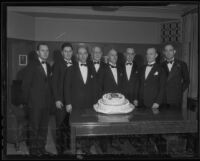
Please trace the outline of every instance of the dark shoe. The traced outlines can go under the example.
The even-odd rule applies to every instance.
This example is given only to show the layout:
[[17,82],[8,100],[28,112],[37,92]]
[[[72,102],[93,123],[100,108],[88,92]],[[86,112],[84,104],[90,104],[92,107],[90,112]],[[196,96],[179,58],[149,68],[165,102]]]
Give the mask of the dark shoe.
[[40,153],[43,155],[51,155],[51,156],[55,154],[48,152],[45,150],[40,150]]

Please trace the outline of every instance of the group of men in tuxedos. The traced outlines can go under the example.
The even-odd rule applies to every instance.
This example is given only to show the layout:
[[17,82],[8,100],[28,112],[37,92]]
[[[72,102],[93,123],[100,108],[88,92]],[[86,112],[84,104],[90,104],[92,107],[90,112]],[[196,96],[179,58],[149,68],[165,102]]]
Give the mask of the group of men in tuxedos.
[[[88,59],[89,52],[87,46],[79,46],[76,55],[72,46],[70,43],[64,43],[61,48],[62,60],[53,64],[53,70],[47,62],[49,54],[48,44],[40,43],[37,47],[37,54],[38,58],[30,64],[28,66],[26,74],[24,77],[22,88],[24,93],[24,102],[29,106],[30,136],[30,154],[35,155],[41,155],[48,154],[45,148],[48,127],[49,113],[52,99],[56,110],[55,114],[56,120],[56,146],[58,154],[63,154],[66,149],[66,140],[62,131],[70,130],[69,126],[63,128],[62,123],[70,118],[70,112],[83,108],[92,108],[95,103],[101,98],[103,94],[110,92],[118,92],[124,94],[127,99],[137,107],[144,107],[156,109],[163,105],[175,108],[181,107],[182,98],[183,92],[189,87],[189,76],[187,66],[183,61],[174,58],[176,51],[172,44],[167,44],[164,48],[163,52],[165,57],[165,61],[161,63],[155,62],[158,54],[155,48],[148,48],[146,52],[146,57],[147,63],[144,64],[139,61],[138,56],[135,52],[134,48],[127,48],[124,54],[125,62],[121,65],[117,63],[118,58],[118,54],[116,50],[112,49],[108,51],[108,62],[104,63],[102,60],[103,52],[99,46],[92,47],[91,59]],[[76,56],[77,61],[72,60],[72,55]]]

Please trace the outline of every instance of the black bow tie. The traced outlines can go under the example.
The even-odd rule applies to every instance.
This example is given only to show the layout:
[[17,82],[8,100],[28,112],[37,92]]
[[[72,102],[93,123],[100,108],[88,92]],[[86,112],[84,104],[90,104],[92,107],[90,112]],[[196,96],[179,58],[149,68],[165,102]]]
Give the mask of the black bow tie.
[[132,65],[134,63],[126,63],[126,65]]
[[154,64],[147,64],[148,67],[153,67]]
[[87,67],[87,64],[81,64],[81,66],[83,66]]
[[66,64],[72,64],[72,62],[67,62],[66,60]]
[[42,64],[46,64],[46,61],[41,61]]
[[95,64],[100,64],[100,62],[93,62],[95,66]]
[[112,68],[118,68],[116,66],[110,64],[108,65]]
[[175,61],[173,60],[171,61],[167,61],[167,64],[171,64]]

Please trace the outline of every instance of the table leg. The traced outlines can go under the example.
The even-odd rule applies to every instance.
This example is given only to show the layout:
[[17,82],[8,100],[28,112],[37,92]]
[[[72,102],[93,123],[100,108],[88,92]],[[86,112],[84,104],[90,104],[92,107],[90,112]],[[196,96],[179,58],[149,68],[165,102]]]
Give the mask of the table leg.
[[71,146],[70,144],[71,148],[71,152],[72,154],[76,154],[76,132],[75,127],[72,126],[71,129]]

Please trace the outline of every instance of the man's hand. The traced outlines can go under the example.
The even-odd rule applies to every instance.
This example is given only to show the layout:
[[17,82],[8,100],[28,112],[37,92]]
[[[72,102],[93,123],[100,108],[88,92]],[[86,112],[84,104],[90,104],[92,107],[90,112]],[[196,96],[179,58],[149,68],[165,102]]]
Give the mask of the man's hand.
[[133,103],[135,106],[138,106],[138,100],[134,100]]
[[152,109],[158,109],[159,108],[159,104],[158,103],[154,103],[152,106]]
[[70,104],[68,105],[66,105],[66,110],[67,112],[71,113],[72,109],[72,105]]
[[56,101],[56,105],[57,109],[61,109],[63,107],[63,103],[60,101]]

